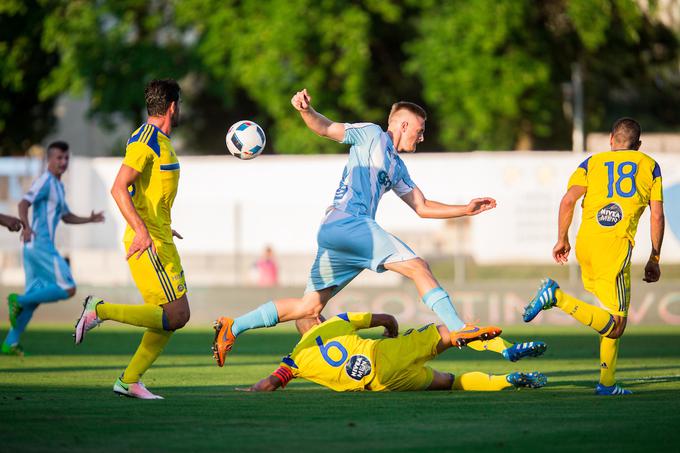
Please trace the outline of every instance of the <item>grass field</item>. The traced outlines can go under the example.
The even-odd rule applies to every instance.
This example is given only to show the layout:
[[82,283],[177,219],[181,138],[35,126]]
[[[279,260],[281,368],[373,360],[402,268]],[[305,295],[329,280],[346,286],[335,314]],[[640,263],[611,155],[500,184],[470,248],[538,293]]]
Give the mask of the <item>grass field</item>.
[[679,451],[680,432],[680,328],[630,327],[623,339],[619,360],[619,380],[636,394],[628,397],[605,398],[592,395],[598,375],[597,337],[585,329],[536,327],[506,330],[505,337],[517,340],[529,337],[546,341],[550,347],[544,357],[511,364],[492,353],[451,350],[434,362],[435,368],[456,373],[475,370],[501,373],[517,370],[540,370],[549,376],[549,386],[539,390],[507,390],[499,393],[439,392],[337,394],[305,382],[292,382],[285,390],[271,394],[236,393],[234,387],[250,384],[271,372],[296,341],[296,333],[283,327],[242,336],[225,369],[216,368],[209,351],[213,331],[193,329],[179,332],[144,380],[149,388],[167,398],[162,401],[141,401],[117,397],[110,391],[115,378],[123,370],[141,335],[141,330],[131,331],[107,325],[90,334],[83,345],[74,348],[68,327],[31,326],[24,338],[27,358],[0,357],[0,451],[229,451],[280,450],[327,451],[407,450],[510,451],[532,449],[559,451]]

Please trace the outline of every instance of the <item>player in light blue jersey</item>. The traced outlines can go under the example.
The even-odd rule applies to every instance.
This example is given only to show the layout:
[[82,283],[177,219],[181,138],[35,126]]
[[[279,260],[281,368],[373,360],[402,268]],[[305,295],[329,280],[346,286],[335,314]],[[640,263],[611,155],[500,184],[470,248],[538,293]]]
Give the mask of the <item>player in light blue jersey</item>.
[[[20,336],[26,328],[35,310],[40,303],[53,302],[69,298],[75,294],[76,287],[68,265],[63,257],[57,251],[54,244],[56,228],[60,221],[72,224],[79,224],[104,221],[103,213],[92,212],[89,217],[81,217],[71,213],[66,202],[61,177],[68,167],[69,159],[68,143],[58,141],[49,145],[47,151],[47,170],[35,181],[18,206],[20,219],[24,226],[22,233],[24,266],[26,279],[25,285],[26,291],[24,295],[12,294],[8,295],[8,305],[11,328],[1,347],[2,354],[22,355],[23,351],[19,343]],[[28,218],[28,209],[33,205],[32,222]]]
[[450,205],[428,200],[412,180],[398,152],[413,152],[424,137],[426,113],[420,106],[409,102],[400,102],[393,105],[388,118],[388,128],[385,132],[377,125],[369,123],[346,124],[334,122],[315,111],[311,105],[311,99],[305,89],[293,96],[291,102],[309,128],[318,135],[351,145],[349,157],[331,207],[327,211],[317,236],[318,250],[304,296],[300,299],[285,299],[268,302],[255,310],[234,320],[224,317],[217,320],[213,352],[219,366],[223,366],[225,357],[239,334],[252,328],[269,327],[284,321],[318,317],[329,300],[366,268],[380,273],[388,270],[399,273],[413,281],[423,302],[439,316],[450,331],[454,344],[462,346],[474,341],[492,339],[500,335],[500,327],[481,327],[465,324],[458,316],[449,296],[434,277],[427,263],[398,238],[382,229],[374,219],[382,195],[392,190],[421,217],[444,219],[475,215],[496,207],[496,200],[487,197],[474,199],[466,205]]

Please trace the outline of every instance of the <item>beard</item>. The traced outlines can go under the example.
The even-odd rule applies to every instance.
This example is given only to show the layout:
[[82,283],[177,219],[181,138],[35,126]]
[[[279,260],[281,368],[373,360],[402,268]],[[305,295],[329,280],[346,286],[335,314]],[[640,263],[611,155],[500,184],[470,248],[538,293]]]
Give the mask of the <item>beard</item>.
[[171,118],[171,125],[173,128],[178,126],[180,122],[179,112],[176,112]]

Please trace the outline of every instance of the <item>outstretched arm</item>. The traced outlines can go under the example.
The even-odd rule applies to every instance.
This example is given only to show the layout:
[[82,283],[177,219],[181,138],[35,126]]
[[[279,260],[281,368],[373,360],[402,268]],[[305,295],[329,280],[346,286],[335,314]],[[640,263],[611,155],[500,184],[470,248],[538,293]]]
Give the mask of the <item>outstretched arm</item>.
[[496,201],[492,198],[486,197],[473,199],[466,205],[450,205],[426,199],[420,188],[416,187],[411,191],[400,198],[407,204],[422,218],[427,218],[446,219],[467,216],[473,216],[496,207]]
[[250,387],[244,388],[236,388],[237,391],[252,392],[269,392],[274,391],[281,387],[282,387],[282,382],[274,375],[270,375]]
[[658,281],[660,277],[660,269],[659,265],[661,248],[665,229],[665,217],[664,213],[663,202],[659,201],[650,201],[651,221],[650,233],[652,245],[652,248],[649,259],[645,268],[645,276],[643,280],[650,283]]
[[318,135],[332,139],[339,142],[343,140],[345,133],[345,129],[344,124],[340,123],[334,122],[314,110],[311,104],[311,98],[305,88],[301,91],[299,91],[291,98],[291,103],[295,109],[299,111],[301,116],[308,128]]
[[97,213],[93,210],[89,217],[84,217],[78,216],[72,213],[68,213],[62,216],[63,221],[68,224],[75,224],[96,223],[103,222],[104,218],[103,211]]
[[572,221],[575,204],[586,192],[586,187],[575,185],[570,187],[562,199],[560,204],[558,220],[558,239],[556,244],[553,249],[553,257],[558,264],[562,264],[566,263],[571,249],[568,236],[568,232]]

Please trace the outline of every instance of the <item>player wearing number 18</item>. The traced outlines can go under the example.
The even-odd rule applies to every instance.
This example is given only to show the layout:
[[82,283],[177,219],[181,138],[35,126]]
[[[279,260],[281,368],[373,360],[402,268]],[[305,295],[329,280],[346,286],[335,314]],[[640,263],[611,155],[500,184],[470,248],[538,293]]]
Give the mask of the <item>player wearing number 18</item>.
[[558,264],[565,264],[571,249],[568,237],[568,230],[572,220],[575,203],[584,195],[582,220],[576,243],[576,257],[581,267],[584,287],[598,298],[605,309],[581,301],[563,292],[554,280],[546,279],[537,294],[525,309],[524,320],[529,323],[541,310],[557,306],[583,324],[592,328],[600,335],[600,358],[601,374],[596,393],[603,395],[617,395],[631,393],[616,385],[615,372],[620,337],[625,329],[630,299],[630,263],[638,221],[648,204],[651,212],[651,253],[645,269],[644,282],[657,282],[660,276],[659,261],[664,229],[661,170],[658,164],[650,157],[638,150],[641,144],[639,123],[629,118],[622,118],[614,123],[610,138],[611,151],[595,154],[581,163],[569,180],[569,186],[560,206],[558,224],[558,240],[553,250],[553,257]]

